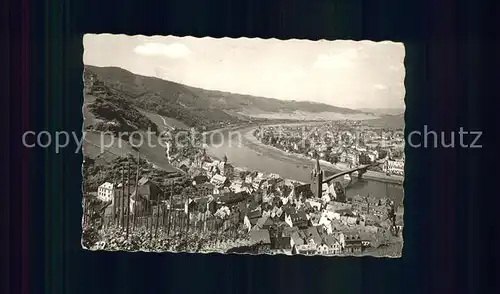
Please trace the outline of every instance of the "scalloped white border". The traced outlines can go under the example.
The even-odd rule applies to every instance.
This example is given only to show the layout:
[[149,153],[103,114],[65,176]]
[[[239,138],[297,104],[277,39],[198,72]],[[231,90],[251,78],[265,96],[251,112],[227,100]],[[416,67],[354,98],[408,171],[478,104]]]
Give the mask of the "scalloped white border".
[[[81,232],[80,242],[83,250],[98,252],[138,252],[162,254],[197,254],[224,255],[279,256],[291,257],[296,256],[305,256],[309,258],[331,258],[360,257],[367,257],[379,259],[383,258],[392,259],[402,258],[404,250],[404,227],[403,227],[401,248],[399,256],[376,256],[368,254],[350,255],[335,255],[331,256],[295,254],[275,253],[260,253],[262,254],[246,253],[204,252],[178,251],[155,251],[137,250],[133,251],[119,250],[95,250],[87,248],[83,245],[83,221],[84,205],[83,201],[84,173],[84,167],[83,163],[84,155],[84,144],[82,144],[82,166],[81,164],[82,180],[81,189],[82,193],[82,197]],[[114,36],[137,37],[152,38],[169,37],[199,39],[228,40],[268,40],[276,42],[328,42],[332,43],[337,42],[372,43],[383,44],[394,43],[403,45],[404,53],[402,63],[406,65],[406,47],[404,42],[362,40],[358,41],[347,39],[337,39],[333,40],[321,39],[316,40],[302,39],[295,39],[261,38],[257,37],[253,38],[245,37],[232,38],[228,37],[219,37],[221,38],[207,36],[203,37],[168,35],[144,35],[140,34],[136,35],[105,33],[86,33],[82,38],[83,53],[86,47],[83,44],[83,40],[87,35],[104,36]],[[404,112],[404,120],[406,121],[406,71],[405,69],[403,81],[405,91],[403,99],[405,111]],[[82,103],[82,136],[84,133],[84,106]],[[404,208],[406,177],[403,180],[403,197],[402,202]],[[85,104],[85,92],[82,88],[83,100]],[[406,129],[406,122],[403,126],[403,133]],[[82,82],[84,82],[84,74],[82,71]],[[85,66],[82,54],[82,65]],[[405,154],[408,147],[405,143]],[[405,171],[407,170],[406,161],[405,163]],[[403,214],[404,221],[406,214]]]

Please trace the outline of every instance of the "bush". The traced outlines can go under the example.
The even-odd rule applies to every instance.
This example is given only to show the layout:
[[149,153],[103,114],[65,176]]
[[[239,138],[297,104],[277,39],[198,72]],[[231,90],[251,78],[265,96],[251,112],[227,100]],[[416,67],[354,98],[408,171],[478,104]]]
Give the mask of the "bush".
[[87,226],[83,228],[82,237],[82,243],[83,247],[89,249],[93,247],[100,239],[99,233],[97,228],[95,227],[97,226],[90,225],[92,226]]

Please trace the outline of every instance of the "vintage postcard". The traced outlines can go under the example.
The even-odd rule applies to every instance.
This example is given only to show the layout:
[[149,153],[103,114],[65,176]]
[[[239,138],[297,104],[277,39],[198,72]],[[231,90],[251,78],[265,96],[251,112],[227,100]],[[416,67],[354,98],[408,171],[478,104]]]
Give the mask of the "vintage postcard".
[[135,36],[104,34],[86,34],[84,38],[84,107],[82,247],[91,250],[148,251],[163,252],[278,254],[296,255],[401,257],[403,247],[404,113],[405,48],[402,43],[340,40],[334,41],[284,40],[249,38],[205,38],[162,36]]

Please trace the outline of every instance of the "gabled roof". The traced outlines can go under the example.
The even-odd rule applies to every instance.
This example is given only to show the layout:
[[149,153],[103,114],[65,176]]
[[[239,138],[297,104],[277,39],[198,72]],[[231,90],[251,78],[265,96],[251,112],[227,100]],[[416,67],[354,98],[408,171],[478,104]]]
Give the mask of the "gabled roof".
[[202,197],[197,199],[194,201],[200,205],[205,205],[212,199],[209,197]]
[[257,171],[254,171],[250,173],[246,176],[249,177],[254,178],[255,177],[259,174],[258,173]]
[[304,210],[300,209],[296,212],[297,213],[291,215],[292,219],[292,221],[307,221],[307,215]]
[[282,210],[285,214],[286,215],[290,215],[295,214],[295,209],[288,201],[288,203],[282,206]]
[[355,234],[357,235],[346,235],[345,238],[345,242],[350,244],[355,243],[361,243],[362,239],[363,240],[359,234]]
[[282,216],[283,212],[284,211],[280,208],[278,208],[275,213],[275,217],[279,217],[278,218]]
[[309,227],[303,231],[305,232],[308,240],[312,238],[314,240],[315,244],[319,245],[322,243],[322,239],[318,232],[317,228],[315,227]]
[[283,229],[282,236],[285,237],[291,237],[294,233],[299,231],[300,230],[296,227],[287,227]]
[[238,193],[232,192],[225,193],[217,199],[219,200],[217,201],[227,204],[231,204],[239,202],[245,200],[249,195],[249,194],[243,191],[239,192],[236,192]]
[[217,185],[221,185],[225,183],[227,179],[226,177],[222,176],[217,174],[213,176],[210,182],[213,184]]
[[305,239],[307,236],[307,235],[303,230],[299,230],[298,233],[301,238],[305,241]]
[[[105,207],[104,211],[104,215],[107,216],[109,216],[113,214],[113,204],[109,204],[111,205]],[[118,207],[117,209],[119,209]]]
[[335,211],[335,212],[340,214],[342,215],[346,215],[353,216],[354,214],[352,210],[353,209],[347,208],[343,208],[345,209],[340,209]]
[[262,215],[262,211],[260,209],[256,209],[256,210],[249,211],[247,215],[249,219],[257,219],[261,217]]
[[302,239],[300,232],[299,234],[300,231],[296,231],[292,233],[291,238],[293,241],[295,245],[303,245],[304,243],[303,237]]
[[147,184],[149,181],[147,177],[143,177],[139,180],[138,185],[141,186]]
[[259,218],[256,224],[259,228],[262,228],[266,222],[269,218],[268,216],[263,216]]
[[340,242],[336,237],[335,235],[326,235],[323,240],[324,243],[329,247],[333,247],[336,243],[340,244]]
[[272,179],[276,179],[280,178],[278,174],[274,173],[271,173],[267,176]]
[[248,208],[246,203],[244,202],[240,202],[239,204],[238,202],[238,207],[241,217],[247,216],[248,214]]
[[271,214],[275,214],[279,211],[277,210],[281,210],[276,206],[273,206],[271,210]]
[[196,183],[198,185],[204,183],[208,181],[208,177],[204,175],[198,175],[193,178],[193,179]]
[[253,241],[258,243],[261,242],[265,244],[269,244],[271,243],[270,238],[269,231],[264,229],[259,229],[261,230],[252,230],[250,233],[250,239]]
[[131,189],[131,199],[136,200],[138,200],[138,198],[142,199],[146,199],[144,195],[149,195],[151,194],[150,187],[148,186],[143,186],[145,187],[139,186],[136,193],[135,189]]
[[289,235],[288,237],[284,237],[278,238],[277,242],[278,247],[282,249],[290,249],[291,245],[290,241],[291,237]]
[[259,185],[264,183],[267,180],[261,177],[255,177],[254,179],[253,177],[252,183],[255,184],[259,184]]
[[109,182],[106,182],[102,184],[98,187],[100,188],[109,189],[113,189],[113,184]]
[[322,186],[322,190],[328,190],[329,186],[328,183],[323,183]]
[[404,218],[402,216],[398,215],[396,217],[396,222],[395,220],[396,225],[401,226],[405,225],[404,224]]
[[334,230],[331,235],[335,237],[336,238],[340,239],[341,237],[345,237],[344,233],[343,232],[338,230]]
[[255,226],[258,222],[260,218],[249,218],[250,224],[253,226]]
[[205,171],[209,171],[210,170],[212,166],[211,163],[207,162],[204,162],[202,165],[202,169],[207,170]]
[[366,201],[358,194],[359,195],[354,195],[352,198],[353,201],[364,202]]
[[321,219],[321,217],[322,215],[318,213],[312,213],[314,214],[310,214],[311,220],[312,222],[319,223],[319,222]]
[[199,185],[197,185],[198,188],[202,188],[213,189],[215,188],[215,185],[214,184],[209,182],[204,182],[206,183],[203,183]]
[[260,204],[256,201],[252,200],[248,205],[248,209],[251,211],[253,211],[260,207]]
[[263,225],[266,226],[270,226],[274,225],[274,222],[269,216],[265,221]]
[[219,167],[219,168],[221,171],[225,169],[233,169],[234,167],[229,163],[227,163],[221,162],[218,167]]
[[181,166],[185,165],[186,167],[190,167],[191,165],[191,163],[189,159],[186,159],[184,160],[180,162],[179,161],[179,166]]
[[308,198],[314,196],[314,195],[311,189],[311,185],[309,184],[302,184],[304,185],[299,185],[294,187],[294,196],[297,197],[302,193],[304,197]]
[[235,178],[237,179],[233,179],[231,180],[232,184],[236,184],[241,185],[243,184],[243,181],[241,179]]
[[243,182],[241,185],[242,188],[249,188],[253,190],[254,190],[253,185],[249,183]]

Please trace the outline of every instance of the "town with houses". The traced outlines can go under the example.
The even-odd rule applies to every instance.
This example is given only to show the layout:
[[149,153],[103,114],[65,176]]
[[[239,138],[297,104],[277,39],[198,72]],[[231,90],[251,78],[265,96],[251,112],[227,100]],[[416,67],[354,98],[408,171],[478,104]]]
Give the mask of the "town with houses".
[[[84,101],[82,109],[84,118],[82,225],[82,247],[91,250],[122,251],[304,255],[313,256],[351,256],[402,257],[404,224],[403,183],[405,173],[404,102],[404,44],[389,42],[339,42],[299,40],[208,38],[162,36],[88,35],[84,39]],[[233,133],[239,134],[240,144],[232,146]]]
[[[386,198],[376,198],[369,195],[346,196],[346,182],[352,175],[324,183],[322,165],[329,163],[340,169],[346,169],[379,161],[383,163],[376,173],[386,177],[399,177],[403,176],[404,156],[402,149],[402,138],[392,133],[383,133],[388,137],[366,136],[355,139],[352,132],[338,130],[347,127],[341,123],[329,123],[318,126],[304,126],[308,132],[315,128],[305,142],[300,142],[302,126],[258,127],[254,132],[255,137],[262,142],[281,149],[285,152],[301,154],[314,160],[315,164],[310,173],[310,182],[304,183],[281,178],[279,174],[270,174],[234,167],[228,157],[216,159],[207,155],[204,148],[189,146],[191,157],[176,159],[173,163],[183,174],[184,184],[175,183],[165,184],[140,175],[139,167],[127,172],[134,176],[125,180],[122,173],[122,178],[115,182],[107,181],[100,184],[94,193],[105,205],[100,214],[100,235],[113,226],[126,228],[126,238],[136,230],[150,231],[149,235],[159,238],[158,229],[171,239],[187,238],[191,235],[201,236],[210,233],[220,236],[222,231],[228,233],[231,238],[246,242],[233,242],[220,250],[221,242],[206,241],[194,247],[175,247],[174,251],[259,253],[279,254],[400,256],[402,248],[403,216],[403,205]],[[105,248],[104,242],[97,242],[101,248]],[[130,166],[131,155],[127,160]],[[133,177],[138,179],[135,183]]]
[[357,121],[335,121],[318,125],[272,126],[259,128],[254,131],[254,135],[263,143],[280,149],[288,153],[302,155],[309,158],[317,158],[322,162],[332,164],[338,169],[343,170],[383,160],[383,166],[371,167],[375,171],[382,171],[388,176],[404,177],[404,136],[402,130],[374,128]]

